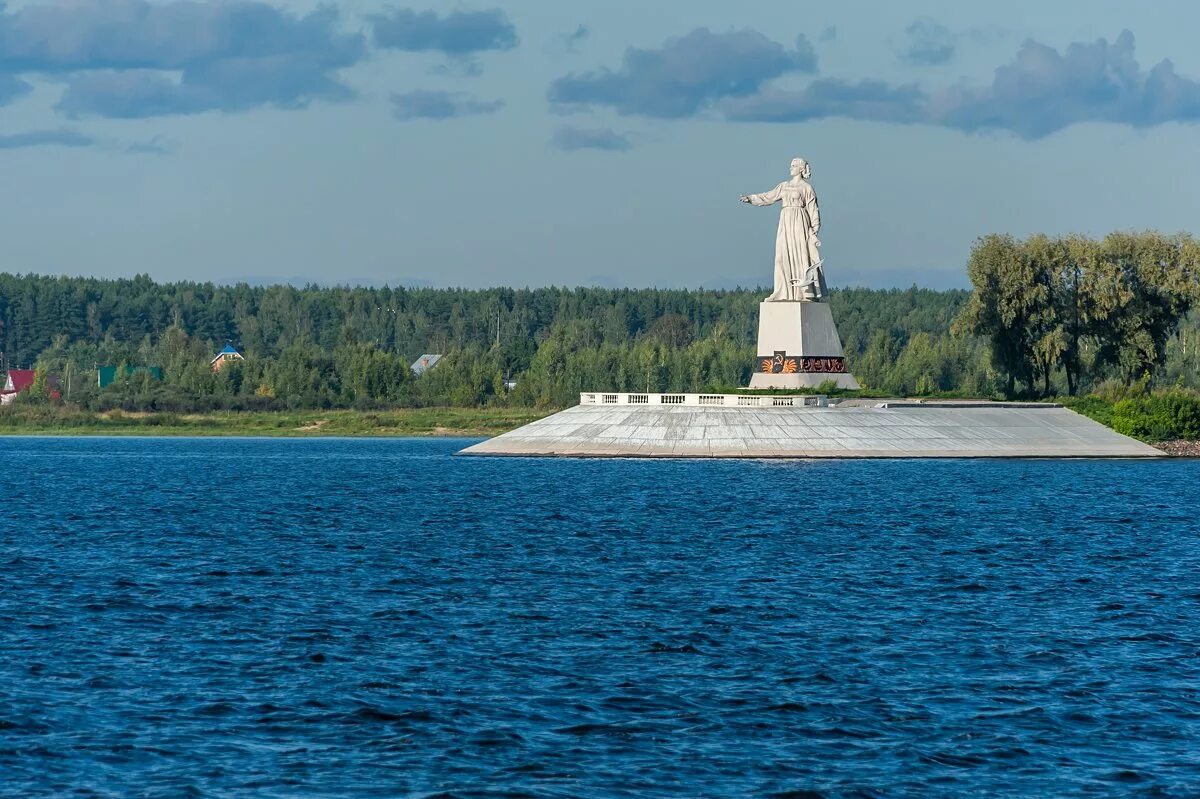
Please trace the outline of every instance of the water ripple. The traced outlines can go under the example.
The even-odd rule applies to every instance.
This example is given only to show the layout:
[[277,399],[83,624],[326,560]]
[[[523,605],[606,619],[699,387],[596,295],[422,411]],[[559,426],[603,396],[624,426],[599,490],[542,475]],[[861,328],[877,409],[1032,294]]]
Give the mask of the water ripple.
[[1200,462],[1039,461],[711,462],[454,459],[461,440],[333,440],[9,439],[0,528],[0,796],[495,797],[719,796],[834,797],[1004,795],[1185,797],[1200,794],[1200,551]]

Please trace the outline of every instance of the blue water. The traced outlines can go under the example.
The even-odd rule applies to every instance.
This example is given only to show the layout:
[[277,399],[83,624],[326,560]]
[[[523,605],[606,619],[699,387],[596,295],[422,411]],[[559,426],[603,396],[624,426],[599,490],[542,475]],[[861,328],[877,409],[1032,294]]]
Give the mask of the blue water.
[[0,794],[7,796],[687,796],[1197,796],[1200,780],[1200,462],[1035,461],[697,462],[451,458],[462,440],[174,440],[4,439],[0,533]]

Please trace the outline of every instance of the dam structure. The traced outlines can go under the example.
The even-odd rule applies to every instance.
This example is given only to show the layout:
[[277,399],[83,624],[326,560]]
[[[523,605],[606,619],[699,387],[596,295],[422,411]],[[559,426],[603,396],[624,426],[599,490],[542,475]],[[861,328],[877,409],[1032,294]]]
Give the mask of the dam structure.
[[462,450],[461,455],[684,458],[1155,458],[1166,454],[1057,404],[977,401],[850,399],[840,401],[819,395],[610,393],[582,393],[578,405]]

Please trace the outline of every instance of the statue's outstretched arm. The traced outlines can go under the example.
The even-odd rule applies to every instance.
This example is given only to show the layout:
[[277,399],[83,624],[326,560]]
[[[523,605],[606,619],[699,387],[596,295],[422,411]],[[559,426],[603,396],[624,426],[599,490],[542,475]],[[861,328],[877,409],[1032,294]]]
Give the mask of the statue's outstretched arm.
[[780,201],[782,197],[782,189],[784,185],[782,182],[769,192],[758,194],[745,195],[740,198],[741,202],[748,203],[757,206],[767,206]]

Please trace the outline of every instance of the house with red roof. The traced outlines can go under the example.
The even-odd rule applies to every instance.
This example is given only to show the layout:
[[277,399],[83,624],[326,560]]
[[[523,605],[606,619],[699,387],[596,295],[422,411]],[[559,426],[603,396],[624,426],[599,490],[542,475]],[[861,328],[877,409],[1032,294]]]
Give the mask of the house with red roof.
[[32,386],[35,378],[35,371],[31,369],[10,369],[7,374],[3,389],[0,389],[0,404],[7,405],[21,392]]

